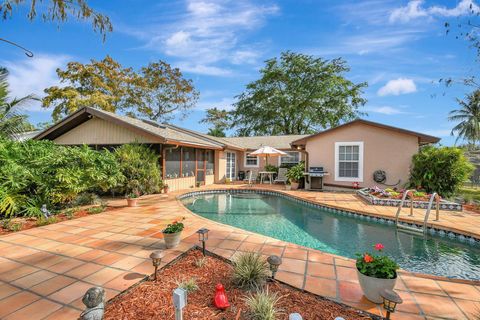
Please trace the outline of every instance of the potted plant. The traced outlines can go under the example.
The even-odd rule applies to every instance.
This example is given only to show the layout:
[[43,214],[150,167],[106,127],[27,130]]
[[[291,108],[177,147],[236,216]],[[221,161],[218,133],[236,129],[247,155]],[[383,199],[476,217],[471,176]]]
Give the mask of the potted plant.
[[299,186],[299,182],[304,176],[304,172],[305,168],[303,162],[300,163],[292,167],[287,171],[286,176],[290,182],[291,184],[291,190],[297,190]]
[[[383,300],[379,293],[384,289],[394,290],[397,277],[397,271],[399,267],[392,259],[384,255],[375,255],[368,253],[357,254],[357,258],[356,265],[359,282],[366,298],[375,303],[381,303]],[[374,249],[379,252],[383,251],[384,246],[380,243],[374,245]]]
[[131,192],[126,195],[127,203],[128,207],[136,207],[138,202],[139,194],[137,191],[132,191],[134,192]]
[[163,190],[165,194],[167,194],[169,190],[169,188],[168,184],[164,184],[163,186]]
[[231,179],[230,178],[226,178],[225,182],[228,186],[231,182]]
[[292,187],[291,184],[290,180],[287,180],[286,183],[285,187],[287,191],[290,191]]
[[166,248],[173,248],[177,246],[180,242],[181,237],[181,233],[184,228],[184,226],[183,222],[181,222],[185,219],[183,217],[181,221],[174,220],[171,224],[168,224],[166,228],[162,231],[164,237],[165,245],[166,243]]

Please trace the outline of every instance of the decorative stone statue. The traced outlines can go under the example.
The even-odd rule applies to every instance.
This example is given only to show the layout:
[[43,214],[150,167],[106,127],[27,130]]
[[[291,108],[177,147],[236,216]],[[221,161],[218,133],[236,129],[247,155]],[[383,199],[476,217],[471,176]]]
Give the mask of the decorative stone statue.
[[82,301],[86,307],[85,311],[80,315],[80,320],[102,320],[104,314],[105,294],[105,290],[100,287],[93,287],[88,289],[83,297]]
[[41,208],[41,211],[45,219],[48,219],[51,215],[50,211],[47,208],[46,204],[43,204]]

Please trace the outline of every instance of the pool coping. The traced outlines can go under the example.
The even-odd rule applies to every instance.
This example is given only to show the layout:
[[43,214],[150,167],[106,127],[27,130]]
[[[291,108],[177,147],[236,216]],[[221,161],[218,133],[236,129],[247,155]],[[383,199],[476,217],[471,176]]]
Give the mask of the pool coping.
[[[235,193],[258,193],[275,195],[279,195],[286,198],[290,198],[295,201],[304,203],[313,207],[334,210],[333,212],[337,214],[341,213],[351,214],[355,216],[362,216],[367,217],[371,216],[377,220],[383,219],[384,221],[389,220],[393,223],[395,219],[383,216],[355,210],[346,210],[345,208],[324,204],[309,200],[277,190],[273,190],[260,188],[244,188],[240,189],[234,188],[215,188],[213,189],[208,189],[184,192],[175,196],[176,200],[181,206],[181,207],[197,217],[223,226],[227,226],[235,229],[250,232],[265,237],[288,243],[311,250],[315,250],[338,258],[347,259],[351,261],[357,261],[354,259],[334,254],[317,249],[303,246],[280,239],[275,238],[233,226],[224,224],[201,216],[188,209],[181,201],[183,199],[191,196],[200,194],[219,193],[223,193],[227,191]],[[480,280],[461,279],[415,272],[401,269],[397,273],[408,276],[412,276],[435,280],[480,286]],[[480,238],[471,237],[476,242],[472,245],[480,244]],[[448,230],[440,230],[443,231],[453,232]],[[459,233],[466,238],[467,236]],[[432,227],[426,226],[430,229]],[[381,223],[380,221],[376,223]]]

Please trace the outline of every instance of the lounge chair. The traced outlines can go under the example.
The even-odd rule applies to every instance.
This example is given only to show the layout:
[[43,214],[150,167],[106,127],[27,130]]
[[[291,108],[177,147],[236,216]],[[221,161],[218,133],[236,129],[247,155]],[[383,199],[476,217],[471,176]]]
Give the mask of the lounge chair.
[[248,181],[248,185],[251,186],[256,182],[258,174],[256,171],[250,170],[248,172],[247,170],[247,175],[244,181]]
[[287,168],[280,168],[279,167],[278,172],[276,179],[275,178],[274,183],[279,182],[283,182],[285,184],[287,183],[287,179],[286,174],[288,170]]

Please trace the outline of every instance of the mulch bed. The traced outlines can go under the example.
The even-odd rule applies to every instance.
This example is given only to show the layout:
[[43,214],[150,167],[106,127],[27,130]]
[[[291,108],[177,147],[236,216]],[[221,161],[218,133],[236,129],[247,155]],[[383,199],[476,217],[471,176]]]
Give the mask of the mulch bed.
[[[107,303],[104,320],[111,320],[174,319],[174,311],[172,299],[172,291],[179,286],[176,282],[195,278],[200,289],[188,294],[187,305],[183,310],[184,319],[214,319],[237,320],[250,319],[247,309],[243,300],[247,292],[237,288],[230,282],[232,270],[232,266],[224,258],[207,255],[207,261],[202,267],[198,267],[194,262],[203,256],[199,250],[191,250],[175,261],[158,271],[158,280],[154,281],[149,279],[140,283],[114,298]],[[339,316],[347,320],[372,319],[381,319],[369,314],[312,294],[304,292],[276,281],[267,283],[269,292],[276,293],[281,297],[277,309],[281,311],[276,319],[288,319],[289,313],[298,312],[306,319],[332,320]],[[216,283],[222,283],[225,287],[231,307],[224,311],[216,309],[213,304]]]

